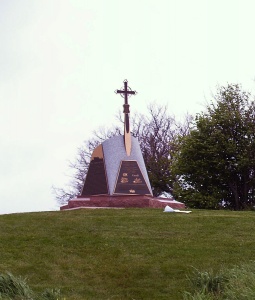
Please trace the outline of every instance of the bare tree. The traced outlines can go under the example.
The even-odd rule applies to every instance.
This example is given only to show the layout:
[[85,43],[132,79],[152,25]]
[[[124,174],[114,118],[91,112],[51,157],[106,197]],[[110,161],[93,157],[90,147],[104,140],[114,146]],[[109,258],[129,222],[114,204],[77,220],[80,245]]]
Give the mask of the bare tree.
[[133,135],[138,138],[145,162],[152,188],[154,196],[158,196],[164,192],[172,194],[173,192],[173,187],[174,179],[171,173],[171,168],[174,154],[177,150],[176,144],[178,143],[177,137],[186,135],[189,131],[190,123],[192,119],[191,116],[187,116],[183,124],[178,124],[174,116],[170,116],[167,111],[167,106],[159,106],[155,104],[151,104],[148,108],[149,114],[148,116],[140,114],[135,116],[133,122]]

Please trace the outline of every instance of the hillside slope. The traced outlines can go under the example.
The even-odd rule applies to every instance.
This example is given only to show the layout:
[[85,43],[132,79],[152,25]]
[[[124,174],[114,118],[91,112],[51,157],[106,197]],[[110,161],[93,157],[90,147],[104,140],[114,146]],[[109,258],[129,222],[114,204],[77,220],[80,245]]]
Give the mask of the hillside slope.
[[195,210],[190,214],[163,213],[162,209],[103,209],[71,211],[30,213],[4,215],[0,216],[0,273],[8,271],[15,275],[20,275],[28,278],[29,285],[35,290],[40,291],[46,288],[60,288],[64,296],[68,299],[182,299],[182,292],[189,289],[189,283],[186,276],[195,268],[202,270],[212,269],[217,270],[223,266],[229,267],[239,263],[254,259],[255,233],[253,229],[254,212],[209,211]]

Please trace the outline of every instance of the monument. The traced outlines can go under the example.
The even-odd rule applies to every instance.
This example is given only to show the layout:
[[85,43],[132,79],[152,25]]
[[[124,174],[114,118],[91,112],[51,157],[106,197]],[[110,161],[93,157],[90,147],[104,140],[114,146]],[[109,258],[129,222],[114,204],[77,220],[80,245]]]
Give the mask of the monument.
[[128,99],[133,95],[137,95],[136,91],[132,91],[128,85],[128,81],[124,79],[124,88],[115,91],[116,94],[120,94],[124,99],[123,111],[124,115],[124,135],[115,136],[106,140],[95,148],[92,154],[90,163],[81,194],[76,198],[69,201],[67,205],[60,207],[61,210],[78,208],[127,207],[164,207],[169,204],[172,208],[185,208],[183,204],[172,199],[158,198],[154,198],[146,168],[138,140],[131,135],[129,117],[130,113]]

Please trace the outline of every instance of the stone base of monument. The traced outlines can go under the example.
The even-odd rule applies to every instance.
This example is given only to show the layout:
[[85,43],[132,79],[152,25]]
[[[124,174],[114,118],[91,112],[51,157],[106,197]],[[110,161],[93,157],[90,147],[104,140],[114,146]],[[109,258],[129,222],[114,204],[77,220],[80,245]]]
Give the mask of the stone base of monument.
[[138,195],[121,195],[115,196],[103,195],[98,196],[90,196],[86,198],[77,198],[70,200],[67,205],[60,207],[60,210],[68,210],[84,208],[165,208],[167,205],[174,209],[185,209],[185,205],[182,203],[169,198],[158,198],[150,196]]

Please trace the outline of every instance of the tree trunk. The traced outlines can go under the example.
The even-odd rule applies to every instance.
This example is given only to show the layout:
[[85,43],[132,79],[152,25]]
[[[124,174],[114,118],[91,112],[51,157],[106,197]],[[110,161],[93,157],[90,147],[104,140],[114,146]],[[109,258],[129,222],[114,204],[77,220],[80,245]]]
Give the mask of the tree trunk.
[[229,182],[229,185],[234,197],[234,209],[236,210],[240,210],[240,199],[238,191],[238,186],[236,182]]

